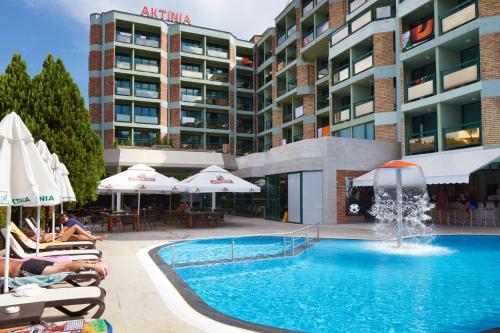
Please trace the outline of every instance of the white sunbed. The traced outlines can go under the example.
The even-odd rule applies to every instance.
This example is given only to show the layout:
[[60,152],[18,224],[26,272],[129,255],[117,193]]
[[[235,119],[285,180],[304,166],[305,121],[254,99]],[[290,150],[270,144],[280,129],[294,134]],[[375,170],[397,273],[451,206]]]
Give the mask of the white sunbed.
[[[59,250],[82,249],[95,249],[95,243],[92,241],[56,241],[52,242],[46,243],[41,243],[39,249],[41,251]],[[30,238],[20,229],[14,224],[16,223],[11,222],[11,233],[16,237],[23,247],[29,251],[33,251],[36,250],[36,242]],[[30,219],[25,219],[27,223]]]

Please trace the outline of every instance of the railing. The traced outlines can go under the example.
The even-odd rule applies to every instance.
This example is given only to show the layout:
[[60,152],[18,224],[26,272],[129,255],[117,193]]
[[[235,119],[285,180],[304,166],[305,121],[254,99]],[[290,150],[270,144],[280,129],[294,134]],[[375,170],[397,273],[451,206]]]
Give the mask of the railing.
[[181,69],[181,76],[184,77],[198,79],[203,79],[203,73],[200,71],[195,71],[183,69]]
[[307,5],[302,8],[302,16],[303,16],[307,15],[310,11],[311,12],[314,7],[314,2],[315,1],[311,0]]
[[202,103],[202,96],[196,95],[182,94],[181,97],[181,101],[183,102],[198,103]]
[[278,46],[282,44],[287,38],[286,33],[283,33],[279,38],[278,36],[277,44]]
[[191,53],[201,55],[203,54],[203,49],[200,47],[193,46],[189,45],[182,44],[181,47],[182,52]]
[[207,128],[212,129],[220,129],[227,130],[229,127],[229,122],[227,118],[223,119],[207,119]]
[[443,34],[448,32],[471,21],[476,19],[478,16],[478,11],[477,0],[469,0],[458,5],[450,9],[442,15],[440,16],[441,28],[441,33]]
[[436,90],[435,87],[435,75],[431,74],[419,79],[412,81],[408,83],[407,94],[407,100],[410,101],[432,95],[434,95]]
[[135,96],[139,97],[152,98],[158,98],[159,96],[159,92],[158,90],[154,90],[138,89],[136,87],[135,92]]
[[118,122],[125,122],[130,123],[131,121],[131,114],[129,113],[116,113],[115,111],[115,121]]
[[135,64],[135,70],[140,71],[154,73],[158,73],[159,71],[159,66],[142,64]]
[[429,130],[431,131],[426,131],[418,133],[409,134],[407,137],[407,143],[406,150],[408,155],[414,155],[424,153],[428,153],[437,151],[437,130]]
[[332,46],[338,43],[344,39],[349,36],[350,31],[349,26],[349,24],[347,24],[342,27],[338,28],[337,30],[332,33],[331,38],[330,44]]
[[333,122],[334,124],[338,124],[343,122],[348,121],[351,119],[351,110],[349,106],[333,113]]
[[333,75],[333,84],[337,84],[343,81],[348,79],[350,75],[349,70],[349,64],[346,64],[337,70]]
[[303,116],[304,112],[304,110],[303,106],[299,106],[295,108],[294,117],[295,119]]
[[264,100],[264,108],[272,104],[272,98],[271,96],[267,98]]
[[181,119],[181,126],[184,127],[189,127],[202,128],[204,125],[203,118],[202,120],[201,116],[196,117],[192,116],[182,116]]
[[220,142],[222,143],[208,143],[207,146],[207,150],[218,152],[222,152],[224,143]]
[[115,94],[118,95],[130,96],[131,95],[131,91],[130,88],[122,87],[120,87],[116,86],[115,90]]
[[287,87],[287,91],[290,91],[296,88],[297,88],[297,81],[296,79],[292,79],[288,81]]
[[362,6],[368,0],[351,0],[349,3],[349,13],[351,13],[355,10]]
[[268,130],[272,128],[272,120],[266,120],[264,124],[265,126],[264,125],[264,130]]
[[158,48],[159,46],[159,41],[154,39],[151,39],[145,36],[136,36],[135,40],[135,44],[145,46]]
[[364,14],[352,22],[350,26],[351,26],[351,31],[349,32],[353,33],[369,23],[372,22],[372,11],[368,11],[368,12]]
[[329,21],[328,19],[316,27],[316,37],[320,36],[322,34],[328,30],[329,28]]
[[370,114],[374,112],[374,101],[373,96],[372,96],[368,98],[354,103],[354,114],[355,118],[356,118]]
[[135,114],[134,116],[134,120],[136,123],[149,124],[159,124],[159,120],[158,116],[149,116],[145,115]]
[[132,37],[131,33],[118,31],[116,33],[116,41],[124,43],[126,43],[130,44],[132,41]]
[[253,88],[253,84],[251,80],[238,80],[237,78],[237,88],[247,89],[251,89]]
[[444,149],[449,150],[463,148],[480,145],[482,140],[481,135],[481,122],[472,122],[453,127],[443,129],[444,143]]
[[184,149],[188,149],[199,150],[203,149],[202,144],[200,143],[189,143],[181,142],[181,148]]
[[286,123],[293,120],[293,113],[291,109],[284,109],[283,112],[283,123]]
[[207,49],[207,56],[209,56],[214,57],[227,59],[228,57],[228,52],[226,51],[222,51],[210,49]]
[[236,58],[236,64],[240,66],[253,67],[253,60],[248,57],[244,57],[238,56]]
[[293,137],[293,142],[295,142],[303,140],[303,134],[301,133],[302,134],[298,134]]
[[314,40],[314,31],[312,31],[304,37],[303,40],[302,46],[304,47],[310,43]]
[[289,29],[288,28],[287,35],[287,39],[293,37],[296,33],[296,27],[295,25],[293,26]]
[[237,110],[249,111],[253,111],[253,107],[251,103],[248,104],[244,103],[240,103],[242,102],[238,103],[237,101]]
[[156,138],[152,139],[150,138],[138,137],[134,137],[134,145],[143,146],[149,146],[155,144],[156,144]]
[[462,86],[470,83],[478,81],[480,77],[480,62],[478,58],[477,58],[459,64],[445,70],[441,71],[442,81],[443,90],[447,90]]
[[228,80],[228,75],[225,73],[207,73],[206,76],[207,80],[219,82],[227,82]]
[[243,133],[252,134],[253,132],[253,127],[252,123],[244,122],[242,122],[237,124],[237,133]]
[[207,96],[206,100],[207,104],[213,105],[224,106],[228,106],[228,99],[227,97],[223,97]]
[[355,75],[368,69],[372,67],[373,67],[373,51],[369,51],[353,60],[353,64],[354,72]]
[[318,96],[317,105],[317,110],[319,110],[323,109],[327,107],[329,107],[329,99],[328,95],[324,96]]
[[123,69],[131,69],[131,64],[130,62],[122,61],[116,61],[116,68]]

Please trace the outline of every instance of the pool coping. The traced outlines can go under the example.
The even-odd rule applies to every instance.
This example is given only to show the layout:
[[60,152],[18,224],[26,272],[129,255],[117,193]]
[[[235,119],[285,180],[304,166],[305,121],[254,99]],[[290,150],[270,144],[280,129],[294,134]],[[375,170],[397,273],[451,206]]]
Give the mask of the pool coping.
[[[136,254],[156,288],[159,294],[169,309],[179,318],[188,324],[207,332],[230,333],[248,333],[252,332],[273,333],[300,333],[301,331],[288,330],[246,321],[224,314],[212,308],[200,298],[168,264],[163,261],[157,253],[159,248],[170,245],[171,241],[167,241],[149,246],[142,249]],[[430,236],[495,236],[500,237],[500,235],[496,234],[437,233]],[[379,239],[353,238],[330,237],[326,236],[319,239],[357,240],[374,241],[382,241]],[[271,256],[262,259],[277,258],[283,258],[283,256]],[[296,253],[295,256],[301,253],[303,250]],[[221,261],[222,264],[228,261]]]

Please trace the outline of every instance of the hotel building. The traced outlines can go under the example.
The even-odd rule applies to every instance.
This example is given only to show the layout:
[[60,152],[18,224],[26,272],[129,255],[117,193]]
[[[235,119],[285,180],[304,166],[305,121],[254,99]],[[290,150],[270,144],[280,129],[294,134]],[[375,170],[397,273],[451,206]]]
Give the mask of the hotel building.
[[[347,210],[351,180],[383,163],[403,156],[457,154],[466,150],[485,150],[500,145],[500,4],[495,0],[295,0],[290,2],[276,18],[273,26],[247,41],[239,39],[230,33],[191,25],[170,23],[155,18],[114,11],[90,15],[89,108],[93,125],[103,142],[108,173],[114,173],[136,163],[145,163],[177,178],[183,178],[208,165],[217,164],[263,186],[263,193],[258,198],[239,196],[231,206],[236,213],[262,216],[268,219],[279,220],[286,209],[290,221],[302,223],[335,223],[352,219]],[[500,160],[492,159],[487,168],[494,169]],[[500,176],[491,183],[500,189]]]

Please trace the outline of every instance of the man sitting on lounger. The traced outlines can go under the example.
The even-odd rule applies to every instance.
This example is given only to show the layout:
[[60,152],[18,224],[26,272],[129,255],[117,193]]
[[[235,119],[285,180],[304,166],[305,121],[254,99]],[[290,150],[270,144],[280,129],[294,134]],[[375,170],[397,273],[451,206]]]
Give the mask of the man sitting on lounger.
[[[55,240],[64,242],[67,241],[89,241],[102,240],[105,238],[101,236],[93,236],[77,225],[76,224],[69,227],[64,226],[62,230],[56,235]],[[52,242],[52,236],[50,233],[46,233],[42,232],[40,235],[40,242],[43,243]],[[24,230],[25,234],[33,240],[36,241],[36,235],[31,229],[25,228]]]
[[74,225],[78,225],[81,229],[86,230],[86,227],[79,221],[73,218],[69,218],[66,214],[63,213],[59,215],[59,221],[63,226],[68,228]]
[[[62,263],[39,259],[20,260],[16,259],[10,259],[9,270],[9,277],[21,277],[37,275],[49,275],[64,272],[78,272],[83,269],[88,269],[93,270],[98,273],[101,278],[105,278],[108,272],[108,266],[102,261],[91,263],[80,261]],[[5,260],[0,260],[0,276],[3,276],[5,267]]]

